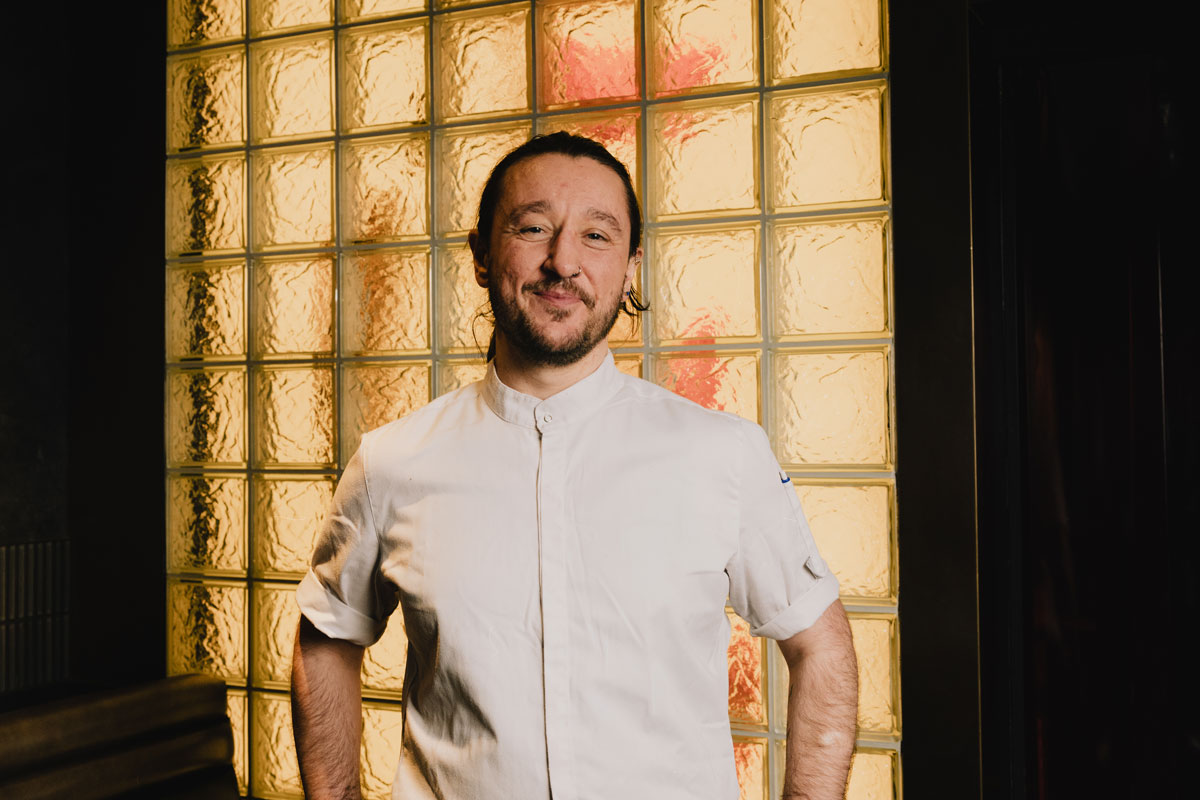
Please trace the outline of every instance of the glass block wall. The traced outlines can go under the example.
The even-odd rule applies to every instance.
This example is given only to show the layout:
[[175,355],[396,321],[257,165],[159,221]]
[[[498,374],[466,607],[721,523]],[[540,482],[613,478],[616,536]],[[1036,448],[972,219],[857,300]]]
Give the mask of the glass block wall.
[[[166,237],[168,671],[205,671],[227,680],[242,792],[261,798],[300,797],[286,690],[296,610],[291,591],[305,570],[312,535],[359,435],[481,375],[489,327],[465,243],[482,183],[497,158],[533,133],[565,129],[600,139],[631,168],[647,216],[643,289],[652,306],[639,328],[624,323],[610,337],[621,367],[698,401],[763,423],[803,502],[819,544],[841,579],[860,663],[859,745],[851,778],[852,799],[900,796],[900,723],[896,563],[886,11],[879,0],[606,0],[471,3],[456,0],[284,0],[169,0]],[[743,799],[779,797],[782,776],[787,671],[777,650],[731,615],[729,714]],[[386,797],[400,741],[400,695],[406,644],[398,615],[364,663],[364,785],[369,797]]]

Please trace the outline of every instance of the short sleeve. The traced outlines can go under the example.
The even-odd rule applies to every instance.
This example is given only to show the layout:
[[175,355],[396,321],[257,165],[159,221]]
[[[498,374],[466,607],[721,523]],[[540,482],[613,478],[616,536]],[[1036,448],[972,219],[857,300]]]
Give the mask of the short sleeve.
[[758,425],[747,424],[744,430],[740,480],[738,550],[726,567],[730,585],[730,602],[735,611],[750,624],[754,635],[783,640],[810,627],[838,596],[838,582],[818,552],[792,483],[771,452],[766,435]]
[[349,461],[336,489],[331,506],[316,535],[310,570],[297,589],[297,599],[301,612],[315,627],[328,636],[367,646],[377,641],[385,629],[387,617],[396,605],[395,592],[389,588],[379,572],[380,546],[366,478],[366,438],[364,443]]

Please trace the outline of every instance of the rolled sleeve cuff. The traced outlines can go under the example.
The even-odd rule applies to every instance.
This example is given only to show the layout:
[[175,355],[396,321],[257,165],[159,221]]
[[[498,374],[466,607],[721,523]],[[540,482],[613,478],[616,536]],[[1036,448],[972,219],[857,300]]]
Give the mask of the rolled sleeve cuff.
[[366,647],[377,641],[384,631],[386,623],[367,616],[345,604],[323,585],[311,569],[297,588],[297,601],[302,614],[319,630],[328,637],[347,641]]
[[832,574],[827,574],[816,582],[805,594],[764,624],[751,630],[752,635],[765,637],[777,640],[784,640],[812,626],[825,610],[839,597],[839,583]]

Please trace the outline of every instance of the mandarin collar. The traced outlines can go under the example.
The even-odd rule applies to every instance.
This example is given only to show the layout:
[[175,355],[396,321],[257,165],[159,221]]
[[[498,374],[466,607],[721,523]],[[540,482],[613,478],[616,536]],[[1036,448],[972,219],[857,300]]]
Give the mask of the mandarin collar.
[[564,390],[543,400],[510,388],[499,379],[493,361],[489,362],[486,376],[483,381],[482,391],[486,401],[495,414],[506,421],[525,427],[542,431],[588,417],[606,403],[619,387],[621,376],[610,350],[594,372]]

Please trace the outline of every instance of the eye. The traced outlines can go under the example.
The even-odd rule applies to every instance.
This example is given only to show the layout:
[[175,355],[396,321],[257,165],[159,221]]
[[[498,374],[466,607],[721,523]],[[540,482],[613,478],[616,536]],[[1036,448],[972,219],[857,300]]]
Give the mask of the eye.
[[539,234],[545,231],[541,226],[537,225],[530,225],[521,228],[520,231],[522,233]]
[[603,242],[609,241],[609,238],[605,234],[598,232],[590,232],[586,234],[586,238],[592,241]]

